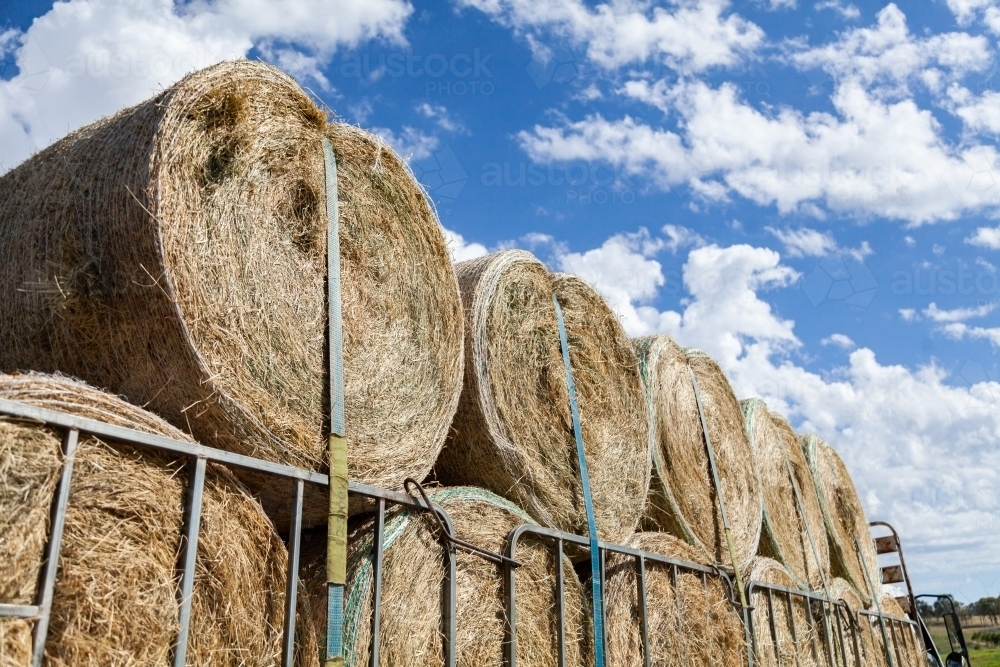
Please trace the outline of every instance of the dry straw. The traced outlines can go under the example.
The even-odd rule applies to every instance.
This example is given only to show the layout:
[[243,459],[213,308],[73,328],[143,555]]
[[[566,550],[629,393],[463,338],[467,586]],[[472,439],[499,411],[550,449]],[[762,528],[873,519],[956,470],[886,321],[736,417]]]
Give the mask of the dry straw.
[[[786,594],[772,589],[769,597],[767,589],[755,587],[749,603],[753,608],[753,630],[756,646],[756,656],[755,665],[762,667],[775,667],[793,665],[800,667],[823,667],[828,664],[823,616],[819,606],[800,596]],[[797,589],[797,582],[787,569],[779,562],[770,558],[757,557],[750,566],[747,576],[748,581],[779,586],[788,589]],[[773,629],[770,621],[773,617]]]
[[[380,633],[381,665],[408,667],[444,665],[441,586],[446,573],[444,552],[434,520],[426,514],[397,510],[387,513],[384,534],[383,580]],[[503,663],[504,617],[502,567],[462,550],[457,551],[457,664],[461,667],[500,667]],[[552,545],[529,537],[521,541],[515,557],[523,564],[516,570],[517,662],[522,665],[553,667],[558,664],[558,628],[555,610],[555,555]],[[434,490],[428,495],[449,514],[458,536],[482,548],[503,554],[506,537],[513,528],[532,520],[520,509],[496,495],[475,488],[459,487]],[[349,549],[348,595],[345,612],[346,666],[362,667],[368,664],[371,641],[372,592],[372,520],[353,526]],[[569,561],[564,558],[566,666],[590,665],[589,605],[584,602],[583,589]],[[303,557],[311,591],[324,589],[324,535],[313,535],[308,541]],[[315,627],[325,627],[326,611],[322,604],[314,607]]]
[[564,314],[598,529],[601,539],[620,541],[632,533],[642,514],[650,478],[650,430],[636,356],[616,317],[602,298],[581,279],[564,274],[552,274],[528,252],[514,250],[460,263],[457,270],[466,316],[466,377],[454,430],[444,449],[436,470],[442,483],[482,486],[517,503],[541,524],[584,535],[588,533],[553,295],[558,297]]
[[761,492],[738,401],[722,370],[715,361],[701,351],[679,347],[669,336],[660,335],[637,339],[634,343],[639,355],[642,373],[654,416],[653,479],[647,513],[649,526],[682,537],[698,548],[704,558],[716,563],[732,565],[726,542],[720,508],[711,473],[704,435],[691,379],[692,370],[696,378],[722,487],[722,493],[731,525],[738,565],[743,568],[756,553],[761,534],[762,510]]
[[[403,162],[381,140],[348,125],[331,124],[293,79],[264,63],[233,60],[196,72],[148,101],[72,133],[0,178],[0,340],[0,370],[63,371],[142,403],[208,445],[304,467],[325,468],[326,210],[322,137],[330,137],[338,160],[347,408],[351,478],[385,487],[399,487],[405,477],[427,475],[448,431],[462,383],[461,305],[450,257],[434,212]],[[247,480],[271,499],[287,496],[284,488],[269,492],[261,480]]]
[[[80,440],[75,463],[46,653],[47,665],[167,665],[178,633],[178,559],[181,542],[185,474],[181,464],[126,448],[114,448],[92,437]],[[188,665],[275,665],[279,664],[287,553],[261,508],[223,468],[213,468],[207,477],[195,578]],[[60,436],[34,423],[3,418],[0,427],[0,600],[13,603],[32,604],[48,529],[49,510],[62,463]],[[0,377],[0,398],[14,400],[178,439],[188,438],[160,419],[111,396],[65,378],[30,374]],[[6,620],[0,623],[5,653],[0,665],[25,667],[30,649],[30,621]],[[306,633],[299,664],[314,664],[311,633]]]
[[[676,588],[670,566],[646,560],[645,577],[650,655],[648,663],[644,662],[635,557],[615,554],[608,557],[605,594],[607,634],[607,662],[610,667],[641,667],[645,664],[660,665],[699,665],[725,667],[737,667],[747,664],[747,649],[743,624],[722,580],[711,576],[703,580],[700,573],[678,568]],[[667,533],[636,533],[625,542],[627,546],[690,562],[696,562],[702,555],[691,546]]]
[[[927,664],[922,646],[922,640],[917,635],[914,627],[886,620],[886,633],[888,637],[894,667],[923,667]],[[876,617],[866,616],[866,631],[869,636],[867,642],[873,649],[871,664],[881,667],[891,667],[885,648],[881,625]],[[894,597],[886,591],[881,591],[879,603],[883,615],[897,619],[908,619],[907,615]]]
[[[811,470],[827,534],[831,557],[831,569],[834,575],[842,577],[851,582],[859,592],[866,606],[870,606],[872,602],[868,577],[874,585],[878,585],[880,570],[867,518],[852,479],[843,461],[832,447],[813,434],[802,437],[802,446]],[[860,546],[860,554],[855,542]]]
[[[870,634],[862,633],[862,627],[859,623],[858,612],[864,609],[864,603],[854,586],[846,580],[838,577],[828,581],[829,596],[832,601],[846,605],[846,609],[840,607],[836,612],[837,616],[831,616],[831,630],[833,634],[835,655],[839,656],[837,664],[846,667],[854,667],[858,664],[856,656],[860,653],[862,657],[862,664],[867,664],[864,657],[871,654]],[[843,643],[840,636],[842,631]]]
[[[763,532],[760,548],[760,554],[775,558],[784,564],[800,586],[813,590],[820,590],[830,575],[830,555],[823,518],[809,466],[797,436],[787,422],[757,398],[741,402],[747,435],[760,477],[764,501]],[[795,481],[790,477],[789,466]]]

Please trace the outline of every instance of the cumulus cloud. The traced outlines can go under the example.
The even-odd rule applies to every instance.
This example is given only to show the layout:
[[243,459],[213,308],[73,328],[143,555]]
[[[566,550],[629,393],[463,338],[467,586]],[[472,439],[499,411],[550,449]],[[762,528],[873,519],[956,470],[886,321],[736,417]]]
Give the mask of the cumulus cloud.
[[961,308],[946,310],[940,309],[933,301],[928,307],[923,310],[923,315],[932,321],[940,323],[944,322],[948,323],[959,322],[963,322],[970,319],[986,316],[995,310],[997,304],[992,302],[981,305],[977,307]]
[[654,60],[686,72],[702,71],[710,67],[733,65],[763,42],[764,34],[760,27],[729,11],[729,0],[672,0],[668,8],[647,0],[616,0],[595,4],[587,3],[582,0],[459,0],[460,5],[477,9],[527,37],[539,56],[545,56],[547,39],[568,40],[572,45],[584,48],[588,57],[602,68],[615,68],[628,64]]
[[467,133],[468,131],[463,124],[451,117],[446,107],[442,105],[434,105],[424,102],[416,106],[416,110],[425,117],[434,121],[443,131],[454,133]]
[[337,48],[355,45],[366,39],[379,38],[403,43],[402,29],[413,8],[404,0],[201,0],[189,3],[178,0],[70,0],[55,3],[47,13],[35,19],[26,32],[0,37],[0,48],[14,53],[18,75],[0,83],[0,171],[4,171],[75,128],[150,97],[192,71],[226,59],[246,56],[253,48],[298,75],[315,79],[320,85],[327,85],[318,68]]
[[401,132],[396,132],[389,128],[377,127],[372,128],[372,132],[381,137],[401,156],[408,161],[422,160],[430,156],[438,147],[440,142],[436,136],[427,134],[410,126],[404,126]]
[[838,12],[844,19],[855,19],[860,17],[860,11],[854,4],[850,3],[845,5],[841,0],[824,0],[815,4],[816,11],[831,10]]
[[795,257],[821,257],[837,251],[838,245],[830,232],[821,232],[808,228],[782,230],[769,227],[764,228],[783,243],[789,255]]
[[446,228],[442,228],[448,248],[451,254],[453,262],[459,262],[483,256],[489,253],[484,245],[479,243],[466,241],[462,235]]
[[956,322],[943,326],[942,331],[948,336],[956,340],[967,339],[981,339],[989,341],[993,347],[1000,348],[1000,327],[996,327],[988,328],[984,327],[970,326],[961,322]]
[[975,234],[965,239],[965,243],[995,250],[1000,250],[1000,226],[996,227],[981,227],[976,230]]
[[666,224],[661,231],[665,236],[664,247],[675,254],[679,249],[687,247],[700,247],[707,244],[706,240],[700,235],[687,227],[670,224]]
[[[691,250],[683,269],[683,285],[689,297],[682,310],[658,312],[647,304],[643,332],[669,332],[682,344],[704,349],[721,363],[740,398],[757,396],[791,420],[799,432],[815,432],[835,446],[847,462],[872,518],[889,520],[905,535],[909,565],[922,585],[960,581],[969,572],[996,570],[995,554],[1000,547],[1000,533],[996,524],[1000,506],[1000,454],[994,444],[1000,436],[1000,383],[994,373],[973,360],[952,374],[934,364],[914,368],[880,363],[871,349],[857,348],[847,336],[832,333],[826,343],[852,350],[845,365],[821,376],[795,363],[802,347],[792,320],[782,317],[762,297],[762,291],[793,286],[798,275],[772,250],[744,245],[725,247],[711,245]],[[608,295],[618,290],[618,303],[631,294],[649,303],[650,295],[662,285],[663,275],[649,262],[643,266],[641,284],[609,264],[600,272],[598,288]],[[598,251],[614,245],[620,264],[646,259],[638,249],[628,258],[628,244],[608,242]],[[947,470],[941,469],[940,461],[949,460]]]
[[554,250],[553,264],[559,270],[579,275],[595,287],[606,299],[630,335],[642,335],[656,329],[658,312],[647,304],[666,282],[661,265],[654,257],[667,244],[663,239],[652,237],[647,230],[642,229],[638,232],[617,234],[611,237],[601,246],[582,253],[569,252],[549,236],[535,238],[549,244]]
[[849,337],[843,334],[835,333],[820,341],[821,345],[826,346],[832,345],[844,349],[852,349],[856,347],[855,342]]
[[543,163],[577,160],[608,160],[630,175],[645,177],[664,190],[685,183],[701,194],[723,198],[734,192],[760,205],[773,205],[783,213],[821,213],[818,204],[836,212],[903,220],[913,225],[955,218],[962,214],[1000,205],[1000,190],[988,187],[998,154],[993,146],[951,146],[944,140],[934,116],[909,99],[889,102],[876,98],[857,82],[845,82],[835,90],[832,101],[836,114],[821,112],[805,114],[784,106],[766,113],[742,101],[735,85],[725,84],[715,88],[701,81],[682,81],[676,84],[639,80],[626,83],[621,92],[680,117],[677,130],[651,125],[628,116],[613,121],[595,113],[577,121],[564,120],[555,126],[537,126],[518,135],[520,144],[533,160]]
[[894,4],[890,3],[879,12],[874,26],[848,30],[836,41],[822,46],[793,53],[790,57],[791,62],[801,68],[821,68],[838,79],[854,81],[868,89],[883,94],[908,94],[908,82],[915,77],[934,88],[939,84],[942,76],[955,80],[972,71],[982,71],[991,64],[991,53],[988,41],[983,36],[973,36],[963,32],[942,33],[921,38],[910,34],[904,13]]

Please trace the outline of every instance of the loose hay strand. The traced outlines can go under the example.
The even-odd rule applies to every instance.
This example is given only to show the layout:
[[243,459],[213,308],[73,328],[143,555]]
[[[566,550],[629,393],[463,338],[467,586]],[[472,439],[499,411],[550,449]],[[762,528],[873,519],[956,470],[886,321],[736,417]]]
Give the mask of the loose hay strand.
[[552,297],[557,295],[564,314],[600,539],[620,540],[632,533],[641,516],[650,479],[649,424],[636,357],[616,317],[601,297],[581,279],[564,274],[550,274],[544,265],[526,251],[505,251],[456,265],[465,310],[466,336],[465,384],[455,425],[435,470],[442,483],[478,485],[514,501],[542,524],[583,535],[587,529],[564,369]]
[[716,362],[699,350],[681,348],[669,336],[659,335],[633,340],[639,356],[644,382],[654,416],[653,458],[654,474],[645,523],[647,527],[677,535],[695,546],[712,563],[731,564],[718,501],[711,475],[704,437],[691,381],[690,368],[696,377],[715,454],[724,498],[730,518],[738,566],[745,567],[754,556],[760,539],[762,520],[762,496],[758,477],[744,428],[739,403],[723,372]]

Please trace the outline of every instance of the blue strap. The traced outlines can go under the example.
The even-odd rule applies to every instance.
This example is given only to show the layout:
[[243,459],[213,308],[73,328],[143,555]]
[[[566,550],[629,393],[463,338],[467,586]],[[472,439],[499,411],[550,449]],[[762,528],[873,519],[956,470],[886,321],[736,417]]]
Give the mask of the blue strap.
[[330,457],[330,510],[328,526],[327,561],[327,603],[326,654],[324,663],[325,667],[340,667],[344,659],[343,630],[344,599],[346,579],[346,553],[348,500],[347,496],[348,482],[344,383],[338,195],[336,160],[331,142],[325,137],[323,141],[325,169],[326,202],[328,222],[327,241],[329,379],[330,425],[331,431],[328,444]]
[[[562,353],[565,369],[573,427],[587,519],[590,545],[591,577],[594,620],[594,633],[595,663],[596,667],[604,667],[604,628],[603,599],[598,536],[579,413],[566,330],[562,310],[557,297],[553,294],[553,301],[557,318]],[[561,562],[555,567],[562,567]]]

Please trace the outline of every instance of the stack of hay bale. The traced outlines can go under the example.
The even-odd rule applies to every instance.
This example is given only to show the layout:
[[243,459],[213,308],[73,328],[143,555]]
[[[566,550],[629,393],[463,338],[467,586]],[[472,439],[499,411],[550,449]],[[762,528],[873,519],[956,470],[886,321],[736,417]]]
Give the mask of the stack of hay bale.
[[[845,468],[832,448],[811,437],[800,443],[788,424],[758,401],[740,403],[717,362],[660,335],[631,342],[601,295],[578,277],[551,272],[531,254],[513,249],[453,266],[433,209],[405,165],[378,137],[327,119],[292,79],[264,63],[226,62],[191,75],[147,102],[77,131],[0,178],[0,397],[307,469],[326,472],[327,225],[323,140],[330,140],[337,160],[349,471],[351,480],[398,491],[407,477],[431,483],[430,498],[447,511],[460,538],[501,553],[510,530],[526,522],[587,536],[586,493],[591,493],[599,539],[725,570],[735,577],[837,595],[867,609],[874,600],[861,573],[878,570],[864,514]],[[49,664],[163,663],[171,653],[178,623],[176,566],[183,510],[183,460],[89,438],[79,444],[46,657]],[[189,664],[272,665],[280,660],[291,486],[267,475],[211,467],[196,572]],[[444,576],[441,537],[427,515],[396,507],[385,518],[381,628],[382,662],[393,665],[443,665],[439,592]],[[32,603],[56,481],[64,464],[57,432],[32,424],[0,419],[0,602]],[[558,563],[551,544],[528,537],[517,552],[517,659],[529,665],[589,664],[595,646],[586,582],[573,567],[588,554],[569,548]],[[747,661],[746,635],[731,591],[719,580],[651,563],[646,573],[651,660],[737,665]],[[458,662],[462,665],[502,665],[504,617],[502,567],[461,551],[457,556]],[[325,639],[325,496],[307,494],[296,663],[318,666]],[[367,664],[371,638],[373,521],[365,504],[352,501],[345,625],[347,665]],[[606,564],[605,613],[609,665],[642,665],[635,558],[612,555]],[[0,620],[0,667],[28,664],[31,620]],[[590,484],[582,486],[556,303],[563,314]],[[758,638],[758,650],[789,665],[788,638]],[[553,613],[556,572],[565,581],[563,651]],[[808,623],[812,609],[792,606],[773,615]]]
[[[323,139],[331,141],[338,162],[347,418],[351,426],[351,479],[397,491],[406,477],[426,478],[449,431],[462,386],[463,345],[461,304],[454,271],[436,215],[405,165],[380,139],[350,126],[330,122],[292,78],[260,62],[226,62],[191,75],[149,101],[76,131],[0,178],[0,362],[5,396],[277,462],[325,472],[326,214]],[[148,664],[165,662],[175,638],[183,481],[176,460],[88,440],[79,446],[46,656],[51,664]],[[277,531],[290,514],[291,487],[265,475],[213,470],[206,492],[189,654],[189,664],[278,664],[286,551]],[[2,522],[2,601],[32,603],[54,485],[62,465],[57,433],[4,420],[0,440]],[[22,655],[31,621],[4,622],[4,656]],[[325,523],[327,500],[318,493],[307,497],[306,523]],[[300,657],[312,665],[319,661],[305,634]],[[117,397],[63,378],[74,376]]]

